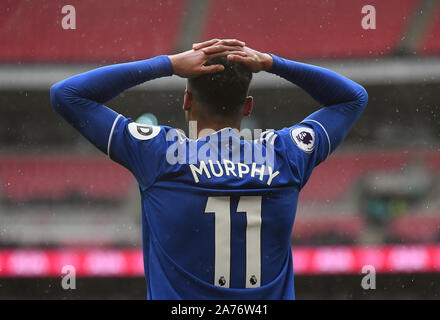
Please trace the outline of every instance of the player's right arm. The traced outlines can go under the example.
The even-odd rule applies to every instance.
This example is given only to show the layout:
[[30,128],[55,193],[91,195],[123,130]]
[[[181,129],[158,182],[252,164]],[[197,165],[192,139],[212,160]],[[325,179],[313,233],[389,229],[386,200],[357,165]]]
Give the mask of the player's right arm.
[[65,120],[102,151],[109,154],[109,142],[111,130],[115,122],[119,115],[114,111],[103,104],[115,97],[125,90],[149,80],[166,76],[171,76],[173,72],[172,66],[167,56],[159,56],[154,58],[146,60],[103,67],[68,78],[53,85],[50,90],[50,96],[53,107]]
[[[50,90],[50,96],[53,107],[63,118],[98,148],[113,159],[126,167],[134,173],[136,177],[151,181],[158,170],[151,162],[146,165],[140,156],[140,147],[148,154],[155,157],[160,153],[158,149],[160,143],[156,139],[147,143],[139,143],[158,133],[153,130],[145,129],[149,136],[142,135],[141,128],[129,124],[133,122],[117,113],[104,105],[104,103],[115,97],[125,90],[150,80],[175,74],[184,77],[196,76],[201,74],[221,71],[224,66],[220,65],[203,66],[205,62],[215,56],[222,55],[241,46],[242,43],[236,40],[224,40],[221,44],[225,47],[214,54],[206,54],[200,51],[191,50],[171,56],[164,55],[145,60],[102,67],[85,73],[80,74],[54,84]],[[156,161],[160,164],[164,161]]]

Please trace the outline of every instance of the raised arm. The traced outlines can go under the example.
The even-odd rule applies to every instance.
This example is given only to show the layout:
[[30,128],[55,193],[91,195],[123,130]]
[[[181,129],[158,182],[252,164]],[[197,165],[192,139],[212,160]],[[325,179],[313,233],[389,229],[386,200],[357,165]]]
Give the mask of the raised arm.
[[272,66],[268,71],[286,79],[303,89],[317,101],[324,106],[328,106],[346,103],[356,101],[358,106],[363,107],[368,98],[366,92],[363,87],[349,79],[330,70],[316,66],[292,61],[278,57],[272,54],[273,62]]
[[163,55],[151,59],[102,67],[82,74],[77,75],[57,83],[51,87],[50,93],[51,101],[55,110],[76,129],[102,151],[108,153],[109,138],[115,123],[115,119],[120,115],[102,104],[113,98],[127,89],[153,79],[174,74],[184,77],[191,77],[206,73],[220,72],[224,66],[220,65],[203,66],[206,61],[216,56],[225,54],[238,48],[245,44],[236,40],[223,40],[220,44],[224,47],[212,54],[206,54],[201,51],[190,50],[179,54],[168,56]]
[[103,67],[81,74],[72,77],[57,83],[51,87],[50,94],[52,104],[55,110],[68,122],[83,135],[103,152],[107,153],[108,142],[112,126],[118,114],[102,104],[129,88],[155,78],[172,75],[173,71],[171,62],[167,56],[159,56],[148,60]]
[[[341,143],[366,106],[368,99],[368,95],[365,89],[360,85],[345,77],[327,69],[302,63],[292,61],[278,57],[272,54],[261,53],[249,48],[245,47],[228,55],[228,59],[243,63],[249,67],[253,72],[266,71],[282,77],[303,89],[319,103],[325,107],[315,112],[302,121],[304,123],[313,123],[320,126],[324,130],[329,142],[329,153],[335,150],[337,146]],[[208,48],[203,50],[209,52],[214,49]]]
[[365,89],[360,85],[347,78],[332,71],[319,67],[287,60],[272,55],[273,59],[273,66],[269,71],[282,77],[290,81],[303,89],[317,101],[325,107],[313,113],[303,120],[303,123],[314,123],[319,125],[325,132],[329,140],[329,154],[335,150],[344,139],[367,105],[368,95]]

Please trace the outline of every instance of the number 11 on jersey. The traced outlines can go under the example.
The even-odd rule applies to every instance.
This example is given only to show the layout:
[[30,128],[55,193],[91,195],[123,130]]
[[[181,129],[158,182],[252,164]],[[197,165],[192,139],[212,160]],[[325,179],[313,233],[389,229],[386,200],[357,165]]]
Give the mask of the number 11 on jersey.
[[[214,285],[229,288],[230,284],[231,244],[231,226],[230,197],[208,197],[205,213],[215,213],[215,260]],[[246,288],[253,288],[261,286],[261,214],[262,196],[244,196],[240,198],[237,209],[237,214],[245,213],[247,222],[246,231]]]

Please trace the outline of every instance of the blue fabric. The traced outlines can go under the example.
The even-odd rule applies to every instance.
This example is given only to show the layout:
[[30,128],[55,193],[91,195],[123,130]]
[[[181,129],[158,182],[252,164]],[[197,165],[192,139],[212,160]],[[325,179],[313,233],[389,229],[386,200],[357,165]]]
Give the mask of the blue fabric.
[[[144,263],[148,299],[294,299],[293,270],[290,238],[295,217],[299,192],[306,183],[314,168],[328,157],[342,141],[366,105],[367,94],[361,86],[329,70],[287,60],[273,55],[274,63],[271,72],[285,78],[305,90],[324,106],[298,124],[277,131],[265,133],[260,140],[244,141],[231,129],[226,128],[197,141],[189,139],[174,129],[166,126],[149,126],[137,124],[101,104],[126,89],[152,79],[172,75],[172,65],[167,56],[161,56],[143,61],[100,68],[68,79],[54,85],[51,89],[51,99],[55,110],[88,139],[111,158],[131,170],[139,184],[142,200],[142,220]],[[230,250],[229,258],[216,261],[216,253],[224,254],[225,248]],[[230,276],[217,275],[216,270],[230,270]],[[208,201],[217,205],[208,210]],[[246,202],[246,209],[238,209]],[[216,234],[216,226],[223,231]],[[252,260],[254,255],[260,259]]]
[[[165,76],[171,76],[173,72],[171,62],[167,56],[159,56],[151,59],[136,62],[113,65],[100,68],[81,74],[72,77],[57,83],[51,87],[50,96],[54,109],[76,129],[103,152],[107,153],[107,145],[112,125],[118,114],[101,104],[115,97],[125,90],[149,80]],[[129,163],[123,163],[126,167]]]
[[[274,60],[271,72],[280,76],[300,87],[315,99],[319,103],[325,107],[313,113],[301,122],[316,128],[319,135],[322,128],[318,127],[316,122],[320,123],[327,133],[329,137],[331,145],[331,152],[333,152],[346,136],[367,105],[368,99],[368,95],[365,89],[360,85],[345,77],[330,70],[315,66],[292,61],[278,57],[272,54]],[[321,161],[325,158],[320,157]]]

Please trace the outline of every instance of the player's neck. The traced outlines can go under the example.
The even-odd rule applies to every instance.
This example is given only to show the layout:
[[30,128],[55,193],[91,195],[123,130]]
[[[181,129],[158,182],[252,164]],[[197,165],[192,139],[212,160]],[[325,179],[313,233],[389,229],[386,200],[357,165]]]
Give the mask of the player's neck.
[[211,134],[214,132],[221,130],[225,128],[230,128],[237,129],[239,132],[241,125],[241,120],[232,120],[202,121],[198,120],[200,121],[197,121],[197,137],[200,138],[207,136]]

